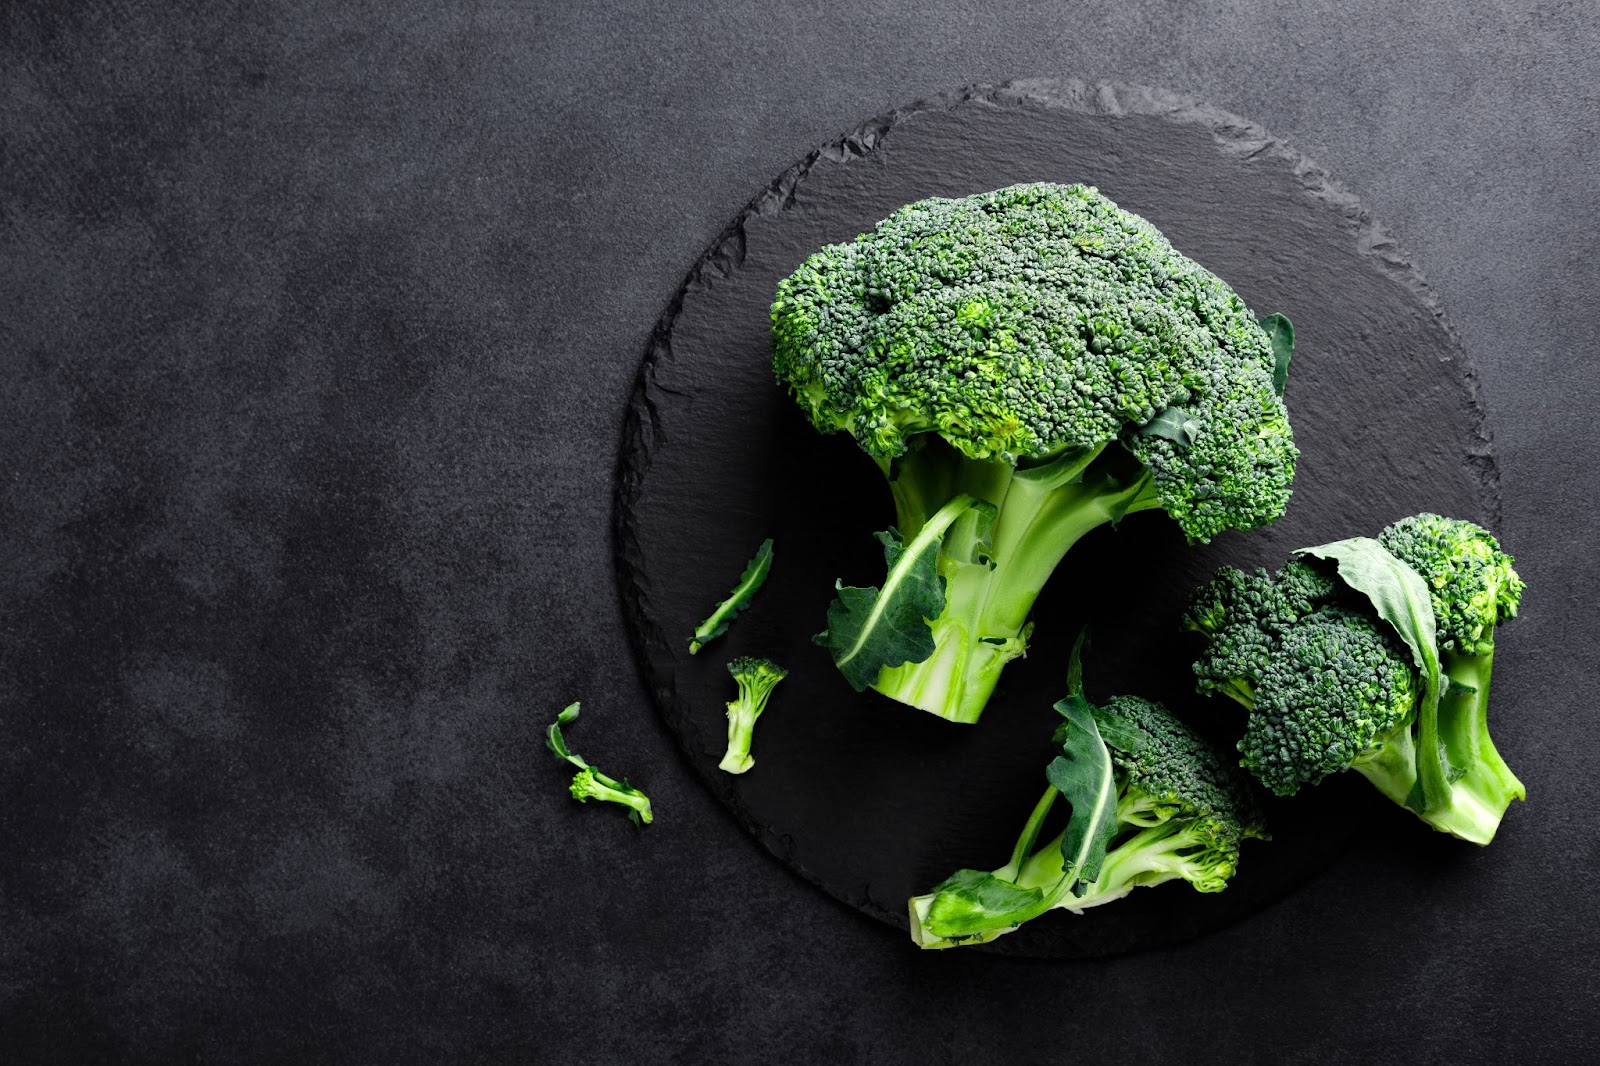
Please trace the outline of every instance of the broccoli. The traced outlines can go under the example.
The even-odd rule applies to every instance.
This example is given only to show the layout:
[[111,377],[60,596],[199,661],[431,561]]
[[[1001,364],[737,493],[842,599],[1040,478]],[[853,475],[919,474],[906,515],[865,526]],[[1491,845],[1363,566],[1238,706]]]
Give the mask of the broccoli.
[[746,566],[733,590],[694,631],[689,642],[689,654],[696,654],[703,646],[726,632],[732,620],[749,606],[754,595],[765,581],[770,571],[773,555],[773,540],[769,538],[762,543]]
[[571,795],[580,803],[592,799],[619,804],[629,809],[629,819],[637,826],[649,824],[653,818],[650,800],[644,793],[628,784],[626,780],[617,780],[601,772],[567,747],[561,727],[579,718],[580,702],[573,702],[559,713],[556,721],[549,726],[547,732],[547,746],[555,755],[578,769],[570,785]]
[[743,774],[755,764],[750,752],[755,722],[764,710],[773,689],[788,674],[786,670],[766,658],[738,657],[728,664],[728,670],[739,686],[736,699],[727,703],[728,731],[727,750],[718,767],[731,774]]
[[[1246,838],[1266,839],[1262,818],[1247,779],[1225,757],[1159,703],[1132,696],[1114,696],[1102,706],[1091,705],[1083,696],[1075,649],[1068,696],[1055,707],[1067,719],[1053,738],[1062,753],[1045,769],[1048,786],[1027,821],[1007,864],[992,873],[963,869],[926,894],[909,900],[912,939],[924,949],[990,941],[1051,909],[1077,912],[1122,898],[1135,888],[1182,879],[1206,894],[1222,891],[1237,869],[1241,843]],[[1072,807],[1070,820],[1061,834],[1037,850],[1033,846],[1057,797],[1064,795]]]
[[821,432],[848,431],[886,475],[896,509],[896,527],[882,534],[890,571],[881,589],[840,588],[821,636],[850,682],[958,722],[976,722],[1005,663],[1025,652],[1033,601],[1070,547],[1090,530],[1140,511],[1164,509],[1192,542],[1271,522],[1286,508],[1297,455],[1281,393],[1292,345],[1292,327],[1277,314],[1259,323],[1226,283],[1176,251],[1152,225],[1083,185],[1029,184],[957,199],[927,199],[904,207],[852,242],[824,247],[779,284],[772,310],[775,373]]
[[1512,799],[1525,798],[1525,789],[1499,755],[1488,733],[1487,709],[1495,627],[1515,614],[1524,586],[1492,535],[1470,522],[1423,513],[1394,523],[1374,539],[1357,538],[1296,553],[1333,563],[1292,560],[1276,574],[1225,569],[1194,595],[1184,624],[1209,640],[1195,667],[1199,691],[1229,696],[1251,711],[1238,747],[1243,765],[1274,793],[1287,796],[1342,770],[1357,770],[1389,799],[1412,810],[1432,827],[1478,844],[1490,843]]

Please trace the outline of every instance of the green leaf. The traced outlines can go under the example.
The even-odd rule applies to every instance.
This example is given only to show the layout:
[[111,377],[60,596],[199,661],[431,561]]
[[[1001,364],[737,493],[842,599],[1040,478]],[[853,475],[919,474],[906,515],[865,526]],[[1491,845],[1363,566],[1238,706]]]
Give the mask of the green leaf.
[[1159,437],[1171,441],[1182,449],[1192,445],[1201,425],[1191,412],[1179,406],[1174,406],[1161,411],[1154,419],[1140,427],[1137,431],[1138,435]]
[[690,654],[695,654],[703,646],[726,632],[732,619],[749,606],[751,600],[767,578],[773,558],[773,541],[769,537],[760,546],[747,564],[736,585],[728,597],[718,604],[712,613],[695,631],[689,643]]
[[964,869],[958,871],[932,890],[933,899],[924,922],[925,928],[936,936],[950,938],[974,935],[1010,925],[1020,924],[1043,899],[1040,889],[1024,889],[984,871]]
[[1144,730],[1129,722],[1110,707],[1094,706],[1092,712],[1102,738],[1111,748],[1129,754],[1137,754],[1143,751],[1150,742],[1149,736]]
[[561,727],[575,721],[579,716],[581,703],[575,701],[559,712],[557,719],[547,729],[547,747],[558,757],[581,769],[589,768],[589,764],[581,757],[570,751],[565,742]]
[[935,649],[930,621],[937,618],[944,609],[944,578],[937,572],[939,552],[947,531],[970,511],[987,509],[988,515],[975,515],[965,530],[973,539],[971,562],[987,551],[995,508],[968,495],[958,495],[931,517],[908,544],[903,542],[897,530],[891,529],[876,535],[884,546],[887,575],[881,588],[855,588],[836,583],[837,596],[827,611],[828,628],[813,640],[831,651],[836,666],[858,692],[871,686],[883,668],[925,661]]
[[1046,779],[1071,804],[1071,817],[1060,839],[1066,875],[1071,881],[1073,894],[1081,896],[1097,878],[1117,825],[1117,790],[1110,754],[1096,724],[1092,706],[1080,694],[1071,695],[1055,704],[1055,708],[1068,722],[1055,733],[1063,752],[1046,767]]
[[1274,355],[1273,385],[1276,393],[1280,398],[1284,395],[1294,344],[1294,328],[1288,317],[1280,313],[1274,313],[1263,318],[1259,324],[1269,337]]
[[1447,770],[1441,751],[1438,718],[1441,678],[1435,619],[1426,580],[1372,538],[1359,537],[1299,550],[1295,553],[1333,561],[1344,583],[1367,598],[1381,618],[1390,624],[1410,649],[1424,681],[1424,693],[1417,712],[1417,761],[1423,811],[1431,813],[1449,809],[1451,801]]

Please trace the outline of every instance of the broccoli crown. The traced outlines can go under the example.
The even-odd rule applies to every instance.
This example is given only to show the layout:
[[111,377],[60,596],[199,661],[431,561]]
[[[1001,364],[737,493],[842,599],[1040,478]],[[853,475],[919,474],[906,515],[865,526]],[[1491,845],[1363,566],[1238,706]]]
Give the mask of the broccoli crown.
[[[954,199],[932,198],[905,206],[854,241],[822,248],[780,284],[772,311],[775,371],[821,431],[850,431],[863,449],[883,463],[903,454],[914,435],[936,431],[969,458],[1009,462],[1098,448],[1118,439],[1149,469],[1160,504],[1193,540],[1206,540],[1226,528],[1250,528],[1274,520],[1286,506],[1297,456],[1284,406],[1273,386],[1272,343],[1237,294],[1216,276],[1176,251],[1151,224],[1121,209],[1090,186],[1039,183]],[[1135,430],[1176,409],[1182,441]]]
[[1216,748],[1159,703],[1132,696],[1114,696],[1094,712],[1123,785],[1120,808],[1125,820],[1144,825],[1157,824],[1176,817],[1193,821],[1191,832],[1211,848],[1236,851],[1242,838],[1264,838],[1264,821],[1248,781]]
[[768,659],[745,656],[741,656],[728,663],[728,670],[738,684],[739,698],[759,705],[766,699],[775,685],[787,675],[787,670]]
[[1194,594],[1185,622],[1186,627],[1209,635],[1211,642],[1207,652],[1194,666],[1201,692],[1227,692],[1241,681],[1253,687],[1263,675],[1276,643],[1288,629],[1322,605],[1333,601],[1339,593],[1339,584],[1317,565],[1292,559],[1275,576],[1263,568],[1249,573],[1226,567]]
[[1407,724],[1421,687],[1407,648],[1384,624],[1363,613],[1341,606],[1324,606],[1284,630],[1255,686],[1253,711],[1239,747],[1245,765],[1274,793],[1287,796],[1379,750],[1395,728]]
[[1472,522],[1424,513],[1401,520],[1384,529],[1377,539],[1388,550],[1422,576],[1429,588],[1441,648],[1466,652],[1485,651],[1492,645],[1494,626],[1516,614],[1525,585],[1513,568],[1514,559],[1503,551],[1491,533]]

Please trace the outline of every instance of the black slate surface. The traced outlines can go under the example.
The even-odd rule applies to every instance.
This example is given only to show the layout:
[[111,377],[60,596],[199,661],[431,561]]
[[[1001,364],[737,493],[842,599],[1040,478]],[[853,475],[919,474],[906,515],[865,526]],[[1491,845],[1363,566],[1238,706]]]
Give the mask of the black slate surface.
[[[831,894],[903,930],[906,901],[959,868],[1000,866],[1041,789],[1070,640],[1086,624],[1095,632],[1086,674],[1092,695],[1131,692],[1158,699],[1231,748],[1243,721],[1232,704],[1196,698],[1190,664],[1200,642],[1177,632],[1189,592],[1222,565],[1277,568],[1294,548],[1375,532],[1400,517],[1426,509],[1495,524],[1499,487],[1473,370],[1420,277],[1365,210],[1313,163],[1246,119],[1147,87],[1038,80],[950,93],[869,121],[774,179],[694,268],[651,342],[625,427],[616,516],[623,605],[658,707],[704,780],[771,852]],[[1077,545],[1039,603],[1029,657],[1010,666],[980,725],[967,730],[848,687],[810,637],[824,626],[835,577],[861,587],[881,581],[881,549],[868,533],[894,521],[883,478],[845,436],[823,441],[771,378],[768,309],[778,281],[823,244],[853,237],[905,202],[1038,180],[1083,181],[1157,224],[1178,247],[1226,279],[1260,314],[1283,310],[1298,326],[1288,401],[1301,455],[1292,507],[1270,528],[1191,549],[1160,515],[1139,517]],[[1418,831],[1353,778],[1268,807],[1272,847],[1249,846],[1227,892],[1206,896],[1176,885],[1078,916],[1051,914],[984,950],[1075,959],[1179,942],[1251,914],[1325,867],[1360,833],[1409,841]],[[719,771],[731,683],[723,666],[735,654],[768,655],[791,669],[758,726],[757,769],[737,778]],[[780,560],[755,603],[721,643],[691,657],[684,639],[739,572],[752,545],[772,535]]]
[[[1588,4],[1421,0],[1409,5],[1109,2],[642,3],[155,4],[71,5],[20,0],[0,8],[0,348],[7,365],[0,397],[0,784],[0,1047],[12,1061],[381,1061],[904,1062],[1102,1060],[1583,1062],[1599,1057],[1591,788],[1597,532],[1593,500],[1600,180],[1594,113],[1600,34]],[[611,563],[612,474],[639,354],[685,272],[762,183],[869,115],[954,87],[1036,74],[1157,84],[1251,117],[1331,168],[1398,236],[1427,275],[1479,370],[1501,473],[1505,535],[1533,589],[1496,669],[1497,744],[1534,791],[1487,853],[1428,837],[1359,842],[1313,881],[1247,921],[1178,947],[1077,964],[907,951],[899,933],[809,888],[752,842],[697,779],[634,673]],[[648,787],[662,815],[646,834],[570,801],[536,734],[554,708],[581,694],[577,748]]]

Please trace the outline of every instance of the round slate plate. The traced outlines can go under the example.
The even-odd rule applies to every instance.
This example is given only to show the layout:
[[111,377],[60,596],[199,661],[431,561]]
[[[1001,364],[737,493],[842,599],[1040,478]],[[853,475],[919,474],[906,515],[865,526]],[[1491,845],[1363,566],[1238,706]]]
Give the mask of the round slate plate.
[[[1029,81],[941,96],[870,122],[785,172],[737,218],[696,267],[656,330],[626,422],[617,503],[619,580],[642,671],[661,713],[708,784],[768,849],[803,876],[843,901],[904,930],[906,900],[961,867],[999,866],[1040,790],[1070,641],[1085,621],[1094,628],[1085,678],[1092,698],[1124,691],[1161,699],[1200,728],[1236,738],[1242,715],[1233,705],[1194,696],[1189,668],[1196,645],[1176,628],[1187,592],[1220,565],[1278,565],[1293,548],[1375,531],[1398,517],[1424,509],[1494,522],[1496,475],[1471,368],[1420,278],[1357,202],[1308,161],[1249,122],[1178,97],[1129,86]],[[1286,397],[1302,454],[1292,506],[1274,527],[1190,548],[1165,516],[1150,512],[1090,535],[1073,550],[1038,602],[1032,651],[1012,665],[978,726],[958,727],[870,692],[854,693],[810,639],[823,625],[835,578],[870,586],[882,579],[881,550],[870,534],[893,521],[889,494],[874,466],[847,437],[817,435],[772,379],[768,309],[777,282],[822,244],[853,238],[905,202],[1036,181],[1087,182],[1158,226],[1178,248],[1229,281],[1258,314],[1282,310],[1297,324],[1298,343]],[[1053,912],[982,950],[1047,957],[1087,957],[1176,942],[1247,916],[1320,870],[1355,832],[1428,833],[1352,775],[1268,808],[1274,842],[1248,845],[1229,890],[1204,896],[1179,883],[1146,890],[1082,916]],[[724,666],[734,654],[765,654],[791,669],[756,730],[754,770],[738,778],[718,771],[732,682]],[[775,564],[767,586],[724,638],[692,658],[685,645],[692,628],[729,589],[756,544],[775,537]]]

